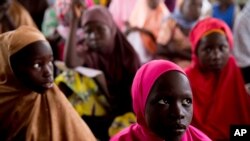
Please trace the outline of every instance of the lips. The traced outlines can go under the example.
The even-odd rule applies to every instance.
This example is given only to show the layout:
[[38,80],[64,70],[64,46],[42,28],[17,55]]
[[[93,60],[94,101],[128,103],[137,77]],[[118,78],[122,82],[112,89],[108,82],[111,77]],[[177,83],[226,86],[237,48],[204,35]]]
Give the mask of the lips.
[[42,87],[49,88],[53,87],[53,77],[52,76],[48,78],[47,78],[42,85],[44,86]]
[[172,127],[172,131],[176,134],[183,134],[186,130],[186,126],[183,124],[176,124]]
[[53,87],[54,83],[53,85],[53,82],[49,83],[47,83],[43,84],[43,87],[48,88],[48,89]]
[[219,69],[223,66],[222,65],[221,63],[212,63],[211,62],[210,67],[215,69]]

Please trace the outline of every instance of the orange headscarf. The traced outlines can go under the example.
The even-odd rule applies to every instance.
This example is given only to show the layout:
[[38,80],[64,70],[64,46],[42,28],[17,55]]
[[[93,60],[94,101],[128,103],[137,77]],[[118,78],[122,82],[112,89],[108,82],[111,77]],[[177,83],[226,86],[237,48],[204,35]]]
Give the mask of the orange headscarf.
[[56,86],[48,90],[44,94],[39,94],[33,91],[27,89],[20,85],[20,82],[15,77],[10,65],[10,56],[19,51],[30,43],[41,40],[45,40],[45,37],[35,28],[24,26],[22,26],[16,30],[4,33],[0,35],[0,116],[0,140],[18,140],[25,141],[23,140],[50,141],[92,141],[96,140],[88,127],[79,116],[65,97]]
[[250,98],[247,94],[244,87],[244,82],[240,70],[236,65],[234,57],[230,56],[228,61],[226,65],[218,73],[212,72],[205,73],[201,71],[198,62],[198,57],[194,50],[197,50],[198,44],[202,37],[203,37],[212,31],[215,32],[219,32],[223,31],[225,36],[226,36],[231,49],[233,46],[233,37],[231,32],[229,28],[223,21],[213,18],[208,18],[198,22],[192,30],[190,34],[190,39],[192,46],[193,56],[192,61],[193,63],[191,67],[186,70],[187,75],[189,78],[193,93],[194,111],[193,119],[192,124],[196,127],[200,129],[204,132],[213,140],[229,140],[230,125],[237,124],[250,124]]

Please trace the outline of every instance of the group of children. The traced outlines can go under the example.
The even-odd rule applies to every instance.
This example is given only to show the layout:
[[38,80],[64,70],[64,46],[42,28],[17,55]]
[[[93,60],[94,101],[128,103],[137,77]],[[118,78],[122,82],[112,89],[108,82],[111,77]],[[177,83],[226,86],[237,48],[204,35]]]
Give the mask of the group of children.
[[[65,63],[68,68],[74,68],[78,66],[84,66],[101,70],[107,81],[107,92],[105,96],[109,106],[105,110],[104,121],[97,120],[91,116],[80,117],[67,98],[67,92],[54,83],[53,64],[54,59],[52,47],[41,32],[34,27],[28,26],[23,26],[0,35],[0,136],[1,140],[46,140],[60,141],[64,140],[73,141],[77,140],[82,141],[90,140],[133,141],[209,141],[229,140],[230,134],[230,125],[245,125],[250,124],[250,98],[245,89],[242,75],[231,52],[235,43],[231,30],[227,24],[221,20],[214,18],[205,18],[194,24],[190,31],[189,38],[191,46],[191,65],[184,69],[169,60],[155,59],[141,65],[137,54],[124,35],[115,24],[109,11],[100,5],[86,9],[81,16],[82,6],[75,0],[71,6],[72,13],[70,23],[69,38],[65,41],[64,58]],[[115,117],[131,111],[135,113],[136,121],[109,138],[107,135],[108,129]],[[76,33],[79,27],[83,30],[84,40],[77,40]],[[93,114],[97,107],[94,103],[91,110]],[[99,125],[103,132],[97,131]]]

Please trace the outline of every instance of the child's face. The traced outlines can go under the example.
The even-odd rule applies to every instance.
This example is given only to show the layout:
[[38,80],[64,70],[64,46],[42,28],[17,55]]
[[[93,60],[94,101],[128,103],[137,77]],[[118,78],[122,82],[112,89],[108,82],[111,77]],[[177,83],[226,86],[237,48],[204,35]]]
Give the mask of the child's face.
[[171,71],[163,74],[157,79],[147,99],[145,110],[145,117],[147,125],[150,129],[152,131],[157,135],[164,139],[173,140],[179,140],[188,127],[192,119],[193,112],[192,99],[192,93],[188,79],[185,75],[177,71]]
[[90,49],[94,51],[101,52],[105,52],[105,51],[107,48],[104,49],[104,47],[107,47],[111,41],[110,39],[112,38],[111,31],[109,27],[107,25],[99,23],[100,22],[92,22],[87,24],[83,27],[85,38],[84,36],[85,42]]
[[182,14],[183,13],[186,20],[191,21],[195,21],[200,17],[201,13],[202,4],[202,0],[185,0],[183,4],[182,10]]
[[222,69],[226,64],[228,60],[229,56],[229,45],[226,36],[215,32],[216,33],[212,33],[207,36],[202,38],[199,43],[198,46],[197,50],[197,54],[199,62],[199,66],[200,65],[202,69],[212,71],[217,71]]
[[38,41],[28,45],[22,49],[18,52],[11,56],[10,60],[13,71],[16,76],[20,81],[23,84],[30,89],[40,93],[45,91],[53,86],[53,66],[52,62],[53,60],[53,56],[51,48],[48,42],[44,41]]

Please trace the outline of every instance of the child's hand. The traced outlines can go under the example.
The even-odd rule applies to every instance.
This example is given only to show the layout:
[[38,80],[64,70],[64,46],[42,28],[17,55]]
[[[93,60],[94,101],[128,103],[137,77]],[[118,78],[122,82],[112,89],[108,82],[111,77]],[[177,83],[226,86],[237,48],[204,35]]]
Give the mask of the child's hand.
[[72,5],[71,3],[72,8],[71,6],[72,10],[72,14],[73,18],[81,19],[79,18],[81,17],[83,10],[84,12],[85,7],[84,2],[81,0],[72,0]]

